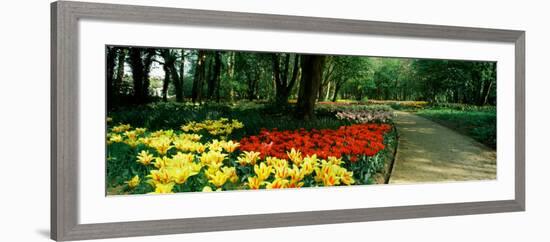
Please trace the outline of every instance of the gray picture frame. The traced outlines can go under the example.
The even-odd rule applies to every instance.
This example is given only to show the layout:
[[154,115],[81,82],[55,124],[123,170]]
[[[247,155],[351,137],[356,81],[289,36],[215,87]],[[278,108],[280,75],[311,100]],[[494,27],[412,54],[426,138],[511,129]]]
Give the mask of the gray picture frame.
[[[59,1],[51,4],[51,238],[59,241],[199,232],[323,224],[460,215],[521,211],[525,210],[525,31],[398,23],[351,20],[215,11],[77,2]],[[87,224],[79,224],[78,219],[77,195],[78,191],[78,122],[79,112],[78,103],[79,83],[77,78],[78,70],[78,21],[82,19],[90,19],[144,23],[157,23],[177,25],[212,26],[251,29],[267,29],[304,32],[317,32],[362,35],[373,35],[511,43],[515,45],[515,199],[509,200],[440,204],[319,211],[177,219],[148,221]]]

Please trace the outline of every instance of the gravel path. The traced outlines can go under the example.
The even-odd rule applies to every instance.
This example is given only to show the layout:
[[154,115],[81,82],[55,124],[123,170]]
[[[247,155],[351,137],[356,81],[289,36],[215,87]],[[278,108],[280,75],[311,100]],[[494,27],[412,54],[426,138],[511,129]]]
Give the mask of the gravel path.
[[407,112],[395,111],[395,121],[399,135],[399,144],[393,170],[389,183],[393,184],[434,182],[480,180],[489,180],[496,179],[496,152],[472,139],[422,117]]

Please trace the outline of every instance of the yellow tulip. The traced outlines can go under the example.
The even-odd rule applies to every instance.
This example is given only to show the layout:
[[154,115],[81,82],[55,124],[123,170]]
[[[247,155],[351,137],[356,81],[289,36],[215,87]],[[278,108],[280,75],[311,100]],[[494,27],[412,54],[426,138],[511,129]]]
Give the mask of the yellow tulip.
[[178,135],[178,138],[182,140],[187,140],[195,142],[201,141],[200,140],[202,137],[202,135],[196,134],[182,133]]
[[225,184],[229,177],[224,173],[220,171],[217,171],[213,176],[212,174],[209,178],[211,179],[209,181],[217,187],[219,188]]
[[244,124],[243,123],[238,121],[239,120],[232,120],[232,122],[231,126],[235,129],[239,129],[244,127]]
[[134,148],[140,143],[135,139],[129,139],[125,140],[125,143],[132,147],[133,148]]
[[212,192],[213,191],[211,187],[209,186],[205,186],[202,190],[202,192]]
[[127,181],[124,182],[127,184],[129,188],[134,188],[138,186],[140,182],[140,179],[138,175],[135,175],[133,178]]
[[289,181],[285,179],[277,178],[273,181],[274,182],[266,183],[266,189],[276,189],[287,188],[289,184]]
[[240,145],[238,142],[228,141],[226,142],[224,142],[221,144],[223,149],[227,152],[230,153],[234,152]]
[[228,155],[224,154],[223,154],[217,151],[210,151],[206,153],[203,153],[200,158],[201,163],[204,164],[221,164],[226,157]]
[[112,135],[109,140],[110,142],[114,142],[116,143],[121,142],[123,141],[123,137],[121,135],[115,134],[117,135]]
[[150,144],[152,147],[156,149],[159,154],[164,155],[168,152],[169,149],[173,147],[171,144],[171,139],[165,136],[161,136],[156,139],[152,140]]
[[218,166],[209,165],[207,169],[205,171],[205,175],[208,177],[215,176],[215,175],[219,170],[221,166],[222,165]]
[[222,145],[221,142],[216,139],[214,139],[210,144],[209,142],[208,146],[209,151],[221,152],[223,148],[222,149]]
[[241,165],[243,166],[246,165],[255,165],[256,162],[259,158],[260,153],[258,152],[250,151],[245,151],[237,158],[237,162]]
[[317,166],[317,165],[316,161],[309,159],[311,160],[305,160],[301,165],[301,171],[304,175],[308,175],[314,172],[314,171]]
[[139,142],[145,145],[150,146],[152,139],[149,137],[141,137],[138,139],[138,143]]
[[303,160],[302,161],[302,156],[301,152],[296,150],[293,147],[290,152],[287,152],[287,155],[292,162],[296,165],[300,165],[301,164]]
[[171,166],[176,167],[182,168],[189,165],[194,162],[195,155],[193,154],[189,154],[178,152],[176,155],[172,156],[172,161]]
[[143,150],[138,154],[137,158],[137,162],[138,162],[144,165],[149,165],[154,158],[152,154],[150,154],[147,150]]
[[137,134],[136,131],[125,131],[124,134],[127,138],[128,136],[128,139],[135,140],[137,138]]
[[132,128],[131,127],[129,124],[122,124],[117,126],[116,126],[112,128],[112,132],[120,133],[128,130]]
[[330,173],[325,175],[322,180],[324,185],[327,186],[331,186],[338,185],[339,183],[339,179],[334,173]]
[[171,181],[171,176],[170,172],[166,169],[161,169],[157,170],[151,170],[149,175],[146,176],[152,180],[148,183],[158,184],[160,183],[165,184]]
[[315,170],[316,174],[315,179],[316,182],[321,182],[326,186],[331,186],[340,184],[340,179],[336,173],[339,168],[339,166],[333,165],[325,161],[322,161],[323,163],[320,168],[316,168]]
[[188,178],[197,174],[199,173],[197,173],[192,171],[191,169],[187,168],[174,168],[170,170],[170,174],[173,181],[178,184],[182,184],[186,182]]
[[135,128],[135,132],[138,134],[144,134],[145,133],[147,129],[145,128]]
[[287,187],[290,188],[301,188],[304,184],[304,182],[296,182],[290,181]]
[[156,194],[162,194],[173,193],[172,191],[174,185],[176,185],[172,182],[165,184],[156,184],[155,187],[155,191],[151,193]]
[[291,169],[289,169],[289,174],[291,183],[296,184],[298,184],[304,177],[304,173],[297,167],[299,166],[293,166],[293,168]]
[[287,178],[290,174],[290,168],[286,167],[275,167],[274,172],[273,172],[276,178],[282,179]]
[[340,177],[339,179],[342,183],[346,185],[350,185],[355,183],[355,181],[353,177],[353,172],[344,172]]
[[184,152],[193,151],[194,151],[194,142],[186,139],[177,139],[173,141],[174,147],[179,150]]
[[254,165],[254,171],[260,181],[263,181],[267,179],[270,175],[273,169],[271,166],[266,166],[265,163],[261,163],[258,165]]
[[287,160],[281,159],[274,159],[271,161],[273,168],[278,169],[288,168],[289,162],[288,164]]
[[334,165],[338,165],[338,166],[342,164],[343,162],[341,158],[338,158],[333,156],[329,156],[328,158],[328,162]]
[[192,171],[190,172],[196,173],[198,174],[201,170],[203,166],[201,164],[197,163],[189,163],[187,167]]
[[205,151],[207,147],[207,146],[201,143],[196,142],[192,144],[192,150],[194,150],[196,152],[201,153],[205,152]]
[[164,157],[156,157],[155,159],[154,166],[159,169],[167,167],[169,167],[171,163],[172,165],[172,160],[166,156],[162,156]]
[[235,183],[237,182],[239,177],[237,176],[236,169],[235,167],[222,167],[221,169],[223,173],[225,173],[229,178],[230,182]]
[[257,177],[248,177],[248,182],[247,184],[250,189],[260,189],[260,186],[264,184],[265,184],[265,182]]

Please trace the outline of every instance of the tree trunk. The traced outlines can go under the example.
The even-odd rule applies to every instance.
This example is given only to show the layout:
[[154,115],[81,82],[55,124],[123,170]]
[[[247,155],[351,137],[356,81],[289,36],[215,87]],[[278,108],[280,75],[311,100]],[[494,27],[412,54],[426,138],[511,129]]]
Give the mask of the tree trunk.
[[[180,83],[181,91],[179,92],[181,96],[181,100],[182,102],[185,96],[184,89],[184,84],[185,78],[184,74],[185,68],[185,56],[184,49],[179,50],[181,51],[180,69]],[[177,96],[176,97],[177,99]]]
[[316,100],[318,96],[319,86],[321,83],[322,74],[325,57],[316,55],[304,55],[302,58],[302,76],[301,80],[297,106],[296,111],[297,116],[299,119],[308,120],[315,118],[314,111]]
[[177,56],[175,52],[171,50],[167,49],[161,50],[161,54],[164,60],[163,68],[165,72],[165,80],[163,86],[163,100],[167,102],[167,91],[169,86],[169,82],[172,81],[175,89],[176,99],[177,102],[182,102],[183,98],[182,83],[176,65]]
[[324,91],[324,87],[322,83],[320,83],[318,91],[318,101],[324,101],[324,97],[325,95]]
[[207,94],[209,99],[213,99],[215,94],[217,102],[219,102],[220,96],[219,94],[221,69],[222,64],[221,61],[221,52],[217,51],[215,52],[214,53],[214,57],[212,69],[212,76],[210,76],[210,78],[208,82],[208,92]]
[[134,103],[141,103],[144,101],[142,96],[143,92],[144,84],[143,82],[144,78],[144,68],[141,55],[142,55],[141,49],[137,48],[131,48],[129,52],[129,63],[131,67],[132,71],[133,89]]
[[176,100],[178,102],[183,102],[183,88],[182,83],[183,77],[179,75],[178,71],[175,66],[175,63],[173,63],[169,66],[170,74],[171,78],[172,78],[174,84]]
[[192,89],[192,102],[194,103],[203,101],[202,100],[202,89],[205,76],[205,68],[206,52],[202,50],[198,50],[197,62],[195,66],[195,72]]
[[114,83],[114,73],[116,54],[117,50],[113,47],[107,47],[106,50],[107,59],[106,62],[106,75],[107,95],[107,99],[112,102],[113,97]]
[[163,65],[163,69],[165,73],[165,75],[163,83],[162,94],[162,98],[164,102],[167,102],[167,95],[170,79],[171,81],[170,74],[170,70],[168,66],[166,58],[165,59],[165,64]]
[[119,48],[118,55],[116,77],[114,81],[114,88],[113,93],[115,98],[120,92],[120,88],[121,89],[124,76],[124,67],[126,55],[126,49],[122,48]]
[[149,100],[150,73],[152,62],[153,64],[153,58],[157,50],[153,49],[145,49],[144,52],[145,56],[143,62],[144,69],[143,72],[143,87],[142,92],[143,102],[148,102]]
[[322,74],[322,79],[321,83],[319,87],[319,92],[318,101],[323,101],[327,100],[329,95],[330,89],[330,85],[332,77],[333,71],[334,73],[334,68],[333,57],[328,56],[330,57],[326,57],[324,70]]
[[283,70],[281,70],[280,65],[281,65],[279,55],[277,54],[272,54],[272,60],[275,91],[275,103],[278,105],[287,105],[288,100],[290,93],[296,82],[299,70],[299,55],[296,54],[294,58],[294,66],[292,72],[292,74],[289,79],[290,69],[289,71],[290,63],[290,54],[287,54],[283,63]]
[[336,102],[337,101],[338,93],[339,92],[341,88],[341,85],[338,81],[335,85],[334,93],[332,98],[332,102]]
[[235,70],[236,52],[229,52],[229,54],[227,64],[227,78],[230,82],[229,83],[229,101],[232,102],[234,101],[234,92],[233,85],[230,83],[233,81]]
[[488,99],[493,83],[493,81],[491,80],[487,80],[488,84],[484,90],[481,102],[480,101],[480,105],[486,105],[488,101]]
[[323,100],[328,100],[329,98],[332,85],[332,82],[328,82],[326,93],[325,98],[324,96]]

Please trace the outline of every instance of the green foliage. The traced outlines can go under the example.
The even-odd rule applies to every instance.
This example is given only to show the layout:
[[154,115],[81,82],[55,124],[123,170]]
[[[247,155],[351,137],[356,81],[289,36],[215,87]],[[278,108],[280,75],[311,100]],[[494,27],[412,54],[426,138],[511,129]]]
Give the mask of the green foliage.
[[496,148],[496,109],[480,107],[477,108],[469,106],[470,107],[464,107],[464,110],[460,110],[456,108],[443,108],[437,107],[424,109],[417,112],[417,114],[442,124],[469,136],[482,143],[492,148]]
[[[286,107],[274,108],[270,103],[264,104],[260,102],[240,102],[232,105],[226,104],[208,103],[204,105],[196,105],[171,102],[159,102],[146,105],[127,107],[121,107],[116,110],[111,111],[107,114],[112,120],[112,124],[129,124],[135,127],[144,127],[151,130],[168,129],[179,130],[181,125],[191,121],[201,122],[207,119],[218,119],[224,117],[231,119],[238,119],[245,125],[244,129],[234,133],[231,138],[238,139],[245,135],[251,135],[259,133],[261,128],[270,129],[276,128],[280,130],[292,130],[301,128],[310,129],[314,129],[329,128],[334,129],[350,123],[343,120],[339,120],[334,117],[334,113],[320,109],[317,118],[313,120],[306,121],[295,119],[292,114],[292,106]],[[345,108],[355,108],[352,106]]]

